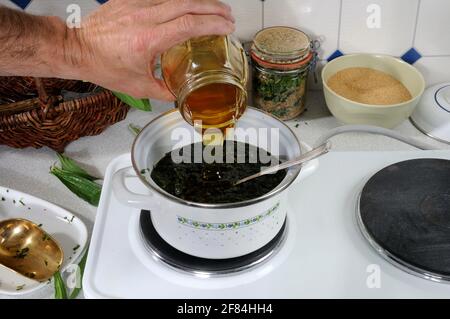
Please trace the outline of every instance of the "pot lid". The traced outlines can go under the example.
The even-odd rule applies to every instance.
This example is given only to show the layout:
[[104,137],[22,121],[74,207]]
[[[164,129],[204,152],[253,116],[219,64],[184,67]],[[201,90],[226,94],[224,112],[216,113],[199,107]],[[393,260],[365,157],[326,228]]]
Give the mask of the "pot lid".
[[284,64],[288,64],[295,63],[304,59],[310,53],[311,41],[309,37],[303,31],[289,27],[276,26],[263,29],[257,33],[253,41],[252,53],[262,60],[273,63]]
[[450,144],[450,82],[436,85],[430,87],[425,91],[419,104],[412,115],[411,118],[412,123],[421,131],[427,135],[439,141]]

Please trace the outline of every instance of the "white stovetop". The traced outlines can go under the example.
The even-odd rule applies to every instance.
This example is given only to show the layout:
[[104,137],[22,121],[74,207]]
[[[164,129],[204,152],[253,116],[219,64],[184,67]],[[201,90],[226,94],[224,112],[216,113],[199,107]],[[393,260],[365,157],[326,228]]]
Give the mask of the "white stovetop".
[[[332,152],[319,160],[319,168],[307,179],[291,187],[289,191],[288,232],[287,239],[279,253],[265,264],[247,273],[223,278],[194,278],[190,275],[181,274],[152,259],[143,246],[138,229],[139,211],[122,206],[115,198],[110,183],[112,174],[120,168],[131,165],[129,155],[125,155],[114,161],[108,168],[97,218],[99,222],[95,227],[83,284],[86,296],[92,298],[175,298],[179,299],[194,298],[309,298],[448,298],[450,294],[450,284],[435,283],[403,272],[387,262],[375,252],[363,238],[358,229],[355,218],[358,195],[368,178],[387,165],[411,158],[428,157],[450,159],[450,151],[429,151],[425,152]],[[134,191],[145,193],[146,188],[139,182],[135,182]]]
[[[34,149],[17,150],[0,145],[0,185],[15,189],[45,199],[71,211],[82,219],[91,231],[95,219],[96,209],[80,200],[70,192],[55,178],[48,173],[50,165],[57,160],[53,151],[47,149],[34,150]],[[118,155],[129,152],[134,137],[128,132],[127,125],[131,123],[142,126],[160,113],[171,108],[172,105],[153,101],[153,112],[147,113],[133,110],[129,112],[127,119],[109,128],[99,136],[83,138],[70,144],[66,149],[66,153],[79,162],[88,164],[92,172],[102,176],[109,162]],[[301,140],[309,144],[313,144],[317,138],[327,131],[340,125],[330,114],[325,105],[322,91],[311,91],[308,96],[307,105],[308,111],[297,120],[288,123],[298,135]],[[411,147],[384,137],[361,134],[349,134],[333,138],[333,145],[335,150],[353,151],[364,150],[370,151],[379,150],[415,150]],[[432,144],[443,149],[450,149],[450,145],[439,143],[432,140],[425,136],[406,121],[396,129],[400,132]],[[38,298],[45,297],[51,297],[53,292],[50,287],[28,297]]]

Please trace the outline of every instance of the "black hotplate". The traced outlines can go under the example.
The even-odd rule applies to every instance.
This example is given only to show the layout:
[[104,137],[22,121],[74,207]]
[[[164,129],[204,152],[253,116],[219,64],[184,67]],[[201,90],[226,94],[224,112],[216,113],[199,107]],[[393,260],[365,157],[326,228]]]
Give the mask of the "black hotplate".
[[360,227],[364,235],[375,248],[388,259],[409,272],[428,279],[440,281],[450,281],[450,161],[439,159],[417,159],[398,163],[385,168],[374,175],[367,183],[363,189],[360,199],[358,217]]
[[224,275],[238,272],[249,269],[261,264],[275,254],[280,248],[285,237],[286,228],[286,221],[277,235],[267,244],[254,252],[241,257],[226,259],[209,259],[192,256],[178,250],[166,242],[157,232],[151,220],[151,212],[142,209],[140,217],[140,225],[141,233],[147,247],[154,256],[168,265],[179,270],[193,274]]

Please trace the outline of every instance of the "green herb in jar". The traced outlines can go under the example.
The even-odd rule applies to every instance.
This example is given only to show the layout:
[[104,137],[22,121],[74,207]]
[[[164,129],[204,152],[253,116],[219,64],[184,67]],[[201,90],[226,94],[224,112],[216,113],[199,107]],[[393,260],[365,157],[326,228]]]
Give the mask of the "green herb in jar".
[[284,73],[266,72],[258,68],[254,68],[254,75],[253,83],[254,91],[254,101],[256,106],[284,120],[292,119],[301,113],[305,106],[306,74],[299,74],[296,71],[294,74]]
[[311,40],[304,32],[290,27],[271,27],[262,30],[255,36],[251,50],[251,54],[253,65],[253,94],[255,106],[272,114],[283,120],[289,120],[294,118],[301,114],[305,108],[305,99],[307,80],[310,69],[314,67],[316,54],[311,48]]

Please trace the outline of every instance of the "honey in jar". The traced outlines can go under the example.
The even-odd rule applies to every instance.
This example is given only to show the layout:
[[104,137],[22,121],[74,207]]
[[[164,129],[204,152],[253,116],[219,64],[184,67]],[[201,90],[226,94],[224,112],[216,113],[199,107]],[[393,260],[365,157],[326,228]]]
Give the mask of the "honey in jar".
[[247,103],[247,94],[246,87],[247,83],[248,65],[245,53],[240,43],[232,36],[204,36],[189,40],[174,47],[165,52],[162,57],[162,73],[167,86],[176,97],[179,110],[185,120],[203,131],[210,128],[216,128],[223,131],[233,126],[246,109]]

